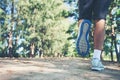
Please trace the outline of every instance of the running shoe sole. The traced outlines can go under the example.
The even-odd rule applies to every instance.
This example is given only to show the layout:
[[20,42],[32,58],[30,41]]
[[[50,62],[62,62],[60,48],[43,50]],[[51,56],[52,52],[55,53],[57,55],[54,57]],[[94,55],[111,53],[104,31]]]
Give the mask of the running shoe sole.
[[92,67],[92,69],[91,67],[92,71],[103,71],[104,69],[104,68]]
[[76,44],[77,51],[80,56],[84,57],[89,54],[89,47],[90,49],[89,39],[88,39],[91,26],[91,22],[88,20],[83,20],[81,24],[79,26],[79,30],[77,39]]

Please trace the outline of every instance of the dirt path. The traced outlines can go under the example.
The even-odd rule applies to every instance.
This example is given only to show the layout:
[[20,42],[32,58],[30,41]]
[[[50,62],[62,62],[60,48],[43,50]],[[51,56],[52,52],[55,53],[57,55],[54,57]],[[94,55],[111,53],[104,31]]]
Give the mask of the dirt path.
[[0,80],[120,80],[120,68],[117,63],[104,62],[106,68],[105,70],[100,72],[92,71],[90,69],[90,60],[85,60],[78,58],[45,58],[43,59],[0,59]]

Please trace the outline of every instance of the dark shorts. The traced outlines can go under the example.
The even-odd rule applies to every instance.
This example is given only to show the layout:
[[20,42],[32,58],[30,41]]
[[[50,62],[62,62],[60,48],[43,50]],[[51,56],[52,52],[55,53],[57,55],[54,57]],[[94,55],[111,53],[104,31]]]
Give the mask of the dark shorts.
[[111,3],[111,0],[80,0],[78,1],[79,9],[79,19],[87,19],[91,20],[92,19],[96,20],[101,19],[106,19],[106,17],[110,3]]

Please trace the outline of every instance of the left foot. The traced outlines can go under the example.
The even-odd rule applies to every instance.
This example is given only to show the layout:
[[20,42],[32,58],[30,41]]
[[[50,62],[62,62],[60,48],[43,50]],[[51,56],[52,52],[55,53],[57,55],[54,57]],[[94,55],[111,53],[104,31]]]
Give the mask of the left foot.
[[77,39],[76,46],[79,56],[80,54],[83,58],[84,57],[89,54],[89,49],[90,47],[89,42],[89,38],[88,38],[91,26],[91,22],[88,20],[83,20],[79,26],[79,30]]

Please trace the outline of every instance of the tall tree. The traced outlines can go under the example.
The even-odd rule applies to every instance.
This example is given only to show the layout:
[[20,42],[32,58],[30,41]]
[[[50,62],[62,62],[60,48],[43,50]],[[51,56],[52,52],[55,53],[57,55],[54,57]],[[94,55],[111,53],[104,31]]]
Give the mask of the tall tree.
[[[24,22],[18,24],[18,27],[20,27],[22,32],[21,35],[27,41],[24,44],[29,47],[29,49],[33,49],[32,45],[30,44],[34,44],[35,47],[33,48],[36,49],[36,47],[39,52],[40,53],[44,53],[44,55],[48,55],[56,53],[61,53],[60,50],[61,50],[64,43],[65,37],[67,36],[63,36],[63,34],[65,35],[64,29],[65,31],[65,26],[59,24],[63,23],[64,19],[65,20],[63,15],[65,14],[63,9],[64,5],[62,0],[19,0],[19,2],[17,4],[18,20],[22,21]],[[61,37],[58,35],[62,35]],[[63,42],[62,43],[62,44],[59,43]],[[63,39],[64,37],[64,41]],[[34,53],[36,52],[32,52]],[[30,47],[31,45],[31,48]],[[54,47],[55,46],[57,47]]]

